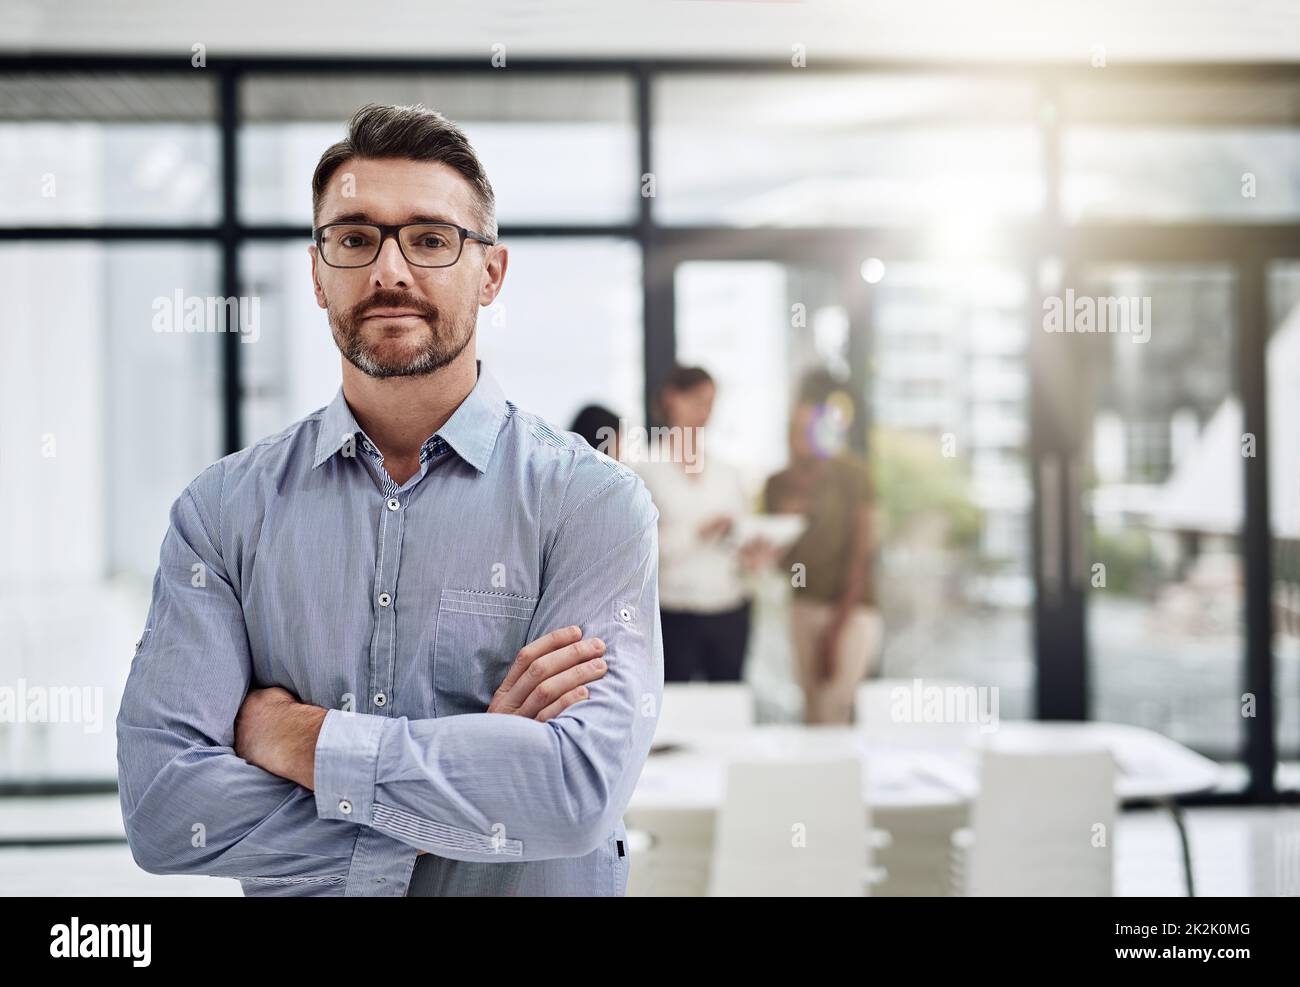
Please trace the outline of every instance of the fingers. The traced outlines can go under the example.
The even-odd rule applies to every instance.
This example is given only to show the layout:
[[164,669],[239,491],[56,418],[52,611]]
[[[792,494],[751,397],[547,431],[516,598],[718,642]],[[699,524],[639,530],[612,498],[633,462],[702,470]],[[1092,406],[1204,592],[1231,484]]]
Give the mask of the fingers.
[[489,711],[506,712],[532,717],[561,697],[563,693],[580,685],[584,685],[602,676],[605,670],[603,661],[549,684],[548,680],[561,673],[566,673],[604,654],[604,642],[597,638],[581,640],[581,629],[573,625],[553,631],[539,638],[521,650],[489,707]]
[[587,698],[589,694],[585,686],[581,686],[567,692],[559,699],[542,710],[535,718],[539,722],[544,722],[560,714],[565,709],[577,702]]
[[[603,677],[607,670],[607,663],[603,657],[603,642],[595,639],[578,643],[534,663],[524,678],[523,685],[534,684],[530,692],[519,708],[519,715],[533,717],[568,693]],[[553,671],[548,670],[551,662],[557,664]]]
[[590,638],[572,643],[534,660],[522,674],[520,685],[527,686],[528,691],[532,691],[537,684],[580,663],[602,656],[605,650],[604,641],[598,638]]
[[498,693],[510,691],[523,673],[535,659],[573,643],[581,640],[581,629],[575,625],[551,631],[527,645],[519,651],[505,679],[498,689]]

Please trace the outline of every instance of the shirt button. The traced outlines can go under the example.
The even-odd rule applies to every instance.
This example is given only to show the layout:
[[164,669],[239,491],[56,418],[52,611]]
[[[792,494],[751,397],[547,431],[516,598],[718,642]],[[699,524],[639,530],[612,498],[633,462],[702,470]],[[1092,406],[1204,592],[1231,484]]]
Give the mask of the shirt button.
[[630,622],[632,618],[631,611],[625,607],[620,609],[619,614],[620,619],[626,622]]
[[379,692],[374,697],[373,703],[378,707],[382,707],[386,705],[386,696],[383,692]]
[[387,506],[390,511],[397,511],[400,507],[400,501],[396,498],[390,498],[387,502]]
[[350,801],[346,799],[342,799],[339,803],[338,807],[340,812],[346,814],[350,814],[352,810],[352,805]]
[[392,597],[386,592],[380,594],[378,601],[381,607],[387,607],[391,604]]

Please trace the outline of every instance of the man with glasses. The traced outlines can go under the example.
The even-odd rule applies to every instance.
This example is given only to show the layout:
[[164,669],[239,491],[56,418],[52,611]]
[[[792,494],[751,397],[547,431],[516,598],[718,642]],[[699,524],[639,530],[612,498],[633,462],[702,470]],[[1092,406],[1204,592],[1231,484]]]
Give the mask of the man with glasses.
[[657,588],[657,512],[637,474],[510,402],[474,353],[477,312],[501,292],[509,253],[497,240],[493,189],[464,133],[424,107],[365,106],[353,117],[346,138],[324,152],[313,178],[312,286],[342,356],[342,384],[330,405],[204,470],[173,504],[143,635],[137,645],[117,722],[121,804],[132,855],[149,872],[237,877],[247,895],[620,895],[626,893],[628,850],[622,816],[654,736],[663,679]]

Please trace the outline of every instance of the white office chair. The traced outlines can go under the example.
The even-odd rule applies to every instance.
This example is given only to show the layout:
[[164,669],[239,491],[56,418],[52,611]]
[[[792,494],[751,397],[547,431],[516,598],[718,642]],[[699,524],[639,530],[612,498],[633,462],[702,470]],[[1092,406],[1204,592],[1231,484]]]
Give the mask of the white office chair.
[[[914,679],[869,679],[858,686],[855,695],[855,725],[870,741],[901,745],[961,747],[970,744],[978,734],[978,722],[926,722],[914,714],[925,713],[923,692],[921,710],[914,710]],[[946,690],[962,690],[960,697],[967,702],[977,697],[974,684],[952,679],[918,677],[923,691],[934,687]]]
[[817,762],[736,762],[728,766],[725,800],[716,820],[709,890],[710,896],[862,896],[879,876],[870,869],[872,842],[869,835],[868,810],[863,801],[862,764],[857,758]]
[[661,709],[656,731],[656,738],[667,740],[699,730],[741,730],[754,725],[754,698],[749,686],[742,683],[690,683],[665,683]]
[[624,817],[628,837],[630,864],[627,893],[628,897],[699,897],[707,894],[714,833],[714,813],[711,809],[689,810],[642,810],[628,810]]
[[1116,765],[1109,750],[1031,753],[988,750],[981,753],[979,791],[971,810],[971,827],[953,833],[953,894],[971,896],[1110,896],[1113,892],[1113,843],[1117,801],[1114,788]]

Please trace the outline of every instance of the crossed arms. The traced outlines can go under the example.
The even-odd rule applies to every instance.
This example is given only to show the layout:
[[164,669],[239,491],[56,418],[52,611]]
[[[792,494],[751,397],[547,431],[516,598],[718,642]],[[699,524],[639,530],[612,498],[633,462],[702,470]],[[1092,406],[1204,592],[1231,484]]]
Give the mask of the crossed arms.
[[[382,716],[309,706],[275,690],[252,690],[252,662],[242,608],[221,556],[221,533],[214,524],[221,483],[219,463],[197,478],[173,505],[160,556],[146,631],[132,664],[117,720],[120,797],[127,837],[137,864],[152,873],[285,878],[347,875],[358,826],[370,827],[420,850],[459,860],[494,862],[581,856],[593,851],[616,828],[651,744],[662,688],[662,657],[658,640],[656,512],[639,480],[621,473],[587,496],[557,527],[547,556],[533,628],[580,628],[585,638],[602,640],[607,667],[562,677],[593,657],[581,648],[562,656],[554,638],[520,656],[494,702],[496,711],[432,719]],[[557,671],[564,693],[531,694]],[[206,587],[191,586],[192,566],[206,567]],[[581,702],[567,695],[576,687],[588,690]]]

